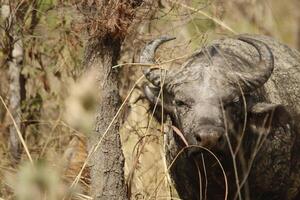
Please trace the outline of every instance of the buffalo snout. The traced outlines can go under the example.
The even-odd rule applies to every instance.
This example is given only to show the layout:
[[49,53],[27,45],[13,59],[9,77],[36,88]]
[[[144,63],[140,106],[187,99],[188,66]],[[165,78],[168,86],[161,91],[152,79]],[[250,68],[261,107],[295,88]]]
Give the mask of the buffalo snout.
[[204,126],[199,130],[190,135],[189,141],[189,145],[197,146],[199,147],[193,148],[192,152],[200,152],[204,150],[205,151],[202,147],[206,148],[211,150],[219,147],[223,145],[224,141],[224,132],[225,132],[224,128],[220,127],[213,127],[209,125],[208,126]]

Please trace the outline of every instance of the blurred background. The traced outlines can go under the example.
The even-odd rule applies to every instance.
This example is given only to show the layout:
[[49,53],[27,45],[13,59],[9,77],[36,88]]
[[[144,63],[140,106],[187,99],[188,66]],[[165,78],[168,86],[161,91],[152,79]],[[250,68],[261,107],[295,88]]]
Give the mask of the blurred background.
[[[84,70],[82,62],[86,37],[82,30],[84,23],[77,5],[79,1],[69,0],[34,0],[10,1],[0,0],[0,125],[0,199],[90,199],[89,193],[90,181],[88,164],[75,188],[71,186],[87,157],[87,139],[94,126],[94,118],[97,107],[98,92],[96,72]],[[120,94],[123,101],[130,94],[129,98],[122,110],[121,119],[122,123],[121,134],[125,163],[126,182],[131,192],[131,199],[176,199],[176,193],[169,182],[164,161],[163,136],[160,123],[151,116],[153,112],[143,97],[142,88],[143,80],[137,83],[142,74],[140,66],[126,63],[138,63],[141,48],[152,39],[164,35],[176,36],[177,40],[170,42],[158,50],[157,61],[164,62],[167,68],[179,66],[195,51],[216,38],[242,33],[253,33],[269,35],[300,51],[300,0],[264,0],[156,0],[140,10],[122,47],[121,56],[116,69],[120,71]],[[22,134],[24,141],[20,140]]]

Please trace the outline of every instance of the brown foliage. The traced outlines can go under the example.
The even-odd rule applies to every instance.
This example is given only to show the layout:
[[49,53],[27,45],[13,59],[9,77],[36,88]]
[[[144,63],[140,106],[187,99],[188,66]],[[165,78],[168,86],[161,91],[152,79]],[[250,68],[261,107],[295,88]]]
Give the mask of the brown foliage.
[[128,29],[132,22],[134,18],[135,14],[135,8],[140,5],[141,5],[142,1],[138,0],[128,0],[130,1],[124,0],[117,1],[109,0],[104,1],[96,0],[83,0],[77,3],[77,7],[85,18],[83,22],[81,22],[81,30],[86,30],[90,37],[98,37],[100,38],[106,35],[109,35],[115,38],[119,38],[123,39],[128,33]]

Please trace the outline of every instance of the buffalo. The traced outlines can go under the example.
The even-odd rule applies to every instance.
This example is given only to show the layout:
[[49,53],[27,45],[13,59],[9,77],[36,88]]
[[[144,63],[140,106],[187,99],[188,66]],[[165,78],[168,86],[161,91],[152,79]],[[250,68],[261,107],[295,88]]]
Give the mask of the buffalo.
[[[180,198],[186,200],[206,199],[210,200],[233,199],[269,200],[300,199],[299,191],[300,187],[300,128],[299,124],[300,114],[300,53],[296,50],[289,47],[267,36],[244,34],[215,40],[198,50],[179,68],[166,70],[155,67],[147,67],[143,72],[148,81],[144,88],[144,94],[152,105],[158,105],[159,109],[163,111],[163,115],[159,112],[158,117],[163,117],[165,123],[169,128],[165,132],[165,142],[166,160],[169,167],[170,176]],[[139,62],[146,64],[155,64],[154,54],[157,48],[162,44],[175,38],[164,36],[149,42],[142,51]]]

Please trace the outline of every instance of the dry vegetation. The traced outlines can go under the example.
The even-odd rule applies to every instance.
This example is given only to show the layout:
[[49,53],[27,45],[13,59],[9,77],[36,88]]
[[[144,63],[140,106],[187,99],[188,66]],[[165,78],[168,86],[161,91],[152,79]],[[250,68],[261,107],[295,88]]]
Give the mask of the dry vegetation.
[[[66,199],[71,196],[75,199],[89,199],[89,164],[85,169],[76,187],[71,187],[87,156],[86,139],[93,128],[97,99],[96,89],[97,79],[94,71],[88,72],[82,68],[83,45],[86,38],[82,31],[85,24],[80,18],[81,14],[76,2],[72,1],[47,0],[25,1],[11,1],[11,7],[16,8],[27,3],[28,7],[24,7],[23,16],[19,16],[13,28],[16,36],[22,40],[24,53],[21,74],[26,80],[26,97],[22,102],[20,113],[12,113],[20,116],[24,141],[29,154],[23,149],[20,161],[16,163],[10,152],[9,127],[16,127],[5,106],[9,104],[9,91],[8,64],[11,41],[7,34],[7,20],[1,8],[0,29],[0,96],[4,101],[0,103],[0,199]],[[161,35],[177,36],[177,40],[166,45],[158,53],[157,61],[165,63],[164,67],[175,67],[184,62],[184,58],[203,45],[214,38],[232,34],[250,32],[270,35],[300,50],[300,15],[298,11],[300,4],[297,0],[282,1],[278,0],[259,1],[255,0],[195,0],[191,1],[169,0],[157,0],[155,4],[141,9],[133,26],[128,29],[128,24],[122,24],[121,30],[126,30],[129,34],[125,39],[119,63],[136,63],[141,48],[148,41]],[[116,65],[121,72],[120,80],[121,84],[120,94],[125,102],[121,113],[122,123],[121,134],[125,159],[126,178],[131,199],[170,199],[171,196],[176,197],[176,193],[169,183],[164,162],[163,137],[160,124],[152,116],[152,112],[142,94],[141,66],[132,64]],[[107,24],[94,24],[90,34],[94,34]],[[8,1],[0,0],[0,6],[6,5]],[[118,8],[119,13],[125,12],[127,8]],[[115,23],[113,17],[109,23]],[[31,163],[28,155],[34,159]]]

